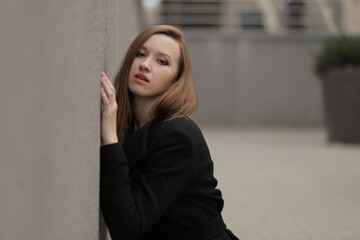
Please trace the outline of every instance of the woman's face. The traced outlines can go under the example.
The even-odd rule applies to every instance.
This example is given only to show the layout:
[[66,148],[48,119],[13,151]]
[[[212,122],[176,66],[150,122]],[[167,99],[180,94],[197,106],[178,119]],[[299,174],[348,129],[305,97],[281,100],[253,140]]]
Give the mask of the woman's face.
[[129,90],[133,93],[134,97],[140,97],[150,99],[154,99],[171,85],[172,82],[174,81],[178,71],[180,55],[180,45],[172,38],[163,34],[155,34],[148,39],[143,45],[138,52],[132,63],[129,74],[128,84]]

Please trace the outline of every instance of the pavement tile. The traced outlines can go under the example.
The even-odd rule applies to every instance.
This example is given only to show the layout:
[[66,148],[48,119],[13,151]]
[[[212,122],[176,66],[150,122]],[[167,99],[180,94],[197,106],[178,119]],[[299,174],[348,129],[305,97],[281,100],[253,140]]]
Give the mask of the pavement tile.
[[239,238],[246,240],[360,240],[360,145],[329,144],[326,140],[326,135],[323,128],[310,127],[288,128],[284,127],[270,128],[256,128],[208,126],[202,128],[203,132],[208,144],[215,166],[215,175],[219,181],[219,187],[222,191],[225,201],[223,215],[228,226]]

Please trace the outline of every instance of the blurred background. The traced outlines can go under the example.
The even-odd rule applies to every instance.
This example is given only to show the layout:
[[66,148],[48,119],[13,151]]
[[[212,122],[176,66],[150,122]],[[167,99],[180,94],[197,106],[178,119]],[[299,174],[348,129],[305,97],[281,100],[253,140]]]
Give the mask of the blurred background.
[[[203,131],[215,164],[215,175],[225,198],[224,218],[229,228],[241,239],[256,240],[304,239],[319,240],[360,240],[360,158],[359,137],[352,138],[350,142],[333,138],[329,130],[328,110],[325,105],[324,76],[315,75],[314,66],[316,57],[327,39],[342,36],[355,37],[360,35],[360,0],[136,0],[91,0],[85,1],[20,0],[0,2],[0,121],[0,240],[45,239],[110,239],[100,218],[98,192],[99,184],[100,106],[99,91],[101,70],[113,78],[130,43],[141,30],[156,24],[172,24],[184,30],[192,55],[194,76],[200,104],[196,120]],[[351,88],[355,95],[359,95],[360,72],[347,63],[346,70],[358,84]],[[359,120],[353,116],[349,132],[359,132]],[[359,105],[351,98],[354,107],[351,112],[360,112]],[[343,119],[343,114],[337,114],[337,119]]]

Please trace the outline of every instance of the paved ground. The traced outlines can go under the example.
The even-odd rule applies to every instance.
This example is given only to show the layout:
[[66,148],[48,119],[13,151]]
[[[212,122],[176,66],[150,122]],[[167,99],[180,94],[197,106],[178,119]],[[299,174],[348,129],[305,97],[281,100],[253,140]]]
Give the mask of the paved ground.
[[225,200],[224,217],[229,228],[243,240],[360,240],[360,145],[345,146],[340,144],[328,144],[323,129],[311,128],[246,129],[241,128],[202,127],[215,163],[215,174],[219,181],[219,187],[222,191]]

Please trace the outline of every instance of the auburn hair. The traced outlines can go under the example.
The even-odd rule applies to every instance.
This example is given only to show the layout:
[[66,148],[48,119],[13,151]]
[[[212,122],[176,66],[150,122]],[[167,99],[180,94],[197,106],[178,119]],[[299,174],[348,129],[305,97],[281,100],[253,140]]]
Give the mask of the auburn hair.
[[126,135],[127,130],[134,122],[134,108],[131,99],[133,94],[129,91],[128,84],[129,73],[134,59],[142,46],[150,37],[156,34],[164,34],[174,39],[180,45],[180,56],[177,76],[174,82],[162,93],[156,99],[149,117],[154,118],[162,114],[166,114],[169,117],[166,119],[172,119],[185,116],[192,118],[194,117],[197,110],[197,98],[192,74],[191,59],[189,50],[186,43],[184,35],[178,28],[168,25],[158,25],[149,28],[140,33],[131,44],[125,56],[118,72],[115,78],[116,98],[118,107],[117,114],[117,133],[119,141],[123,141]]

